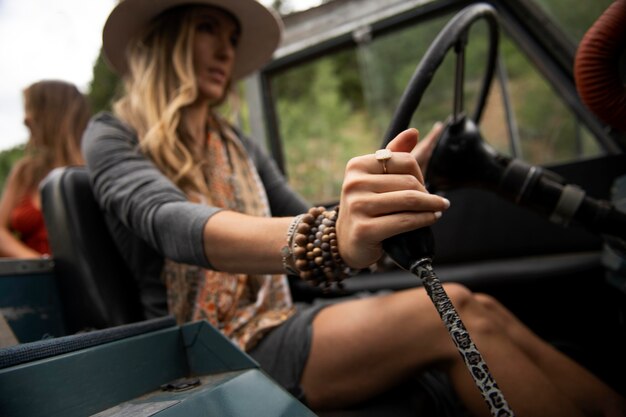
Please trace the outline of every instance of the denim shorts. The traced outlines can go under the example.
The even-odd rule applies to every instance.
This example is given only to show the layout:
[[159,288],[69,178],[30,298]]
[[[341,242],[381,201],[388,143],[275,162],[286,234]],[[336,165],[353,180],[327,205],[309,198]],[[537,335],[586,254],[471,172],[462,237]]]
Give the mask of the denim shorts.
[[284,323],[268,332],[248,354],[259,363],[260,367],[278,383],[298,399],[304,402],[304,395],[300,386],[301,377],[310,351],[312,339],[312,322],[319,311],[330,304],[328,303],[318,303],[314,304],[296,303],[296,312]]
[[[260,367],[279,384],[299,400],[306,404],[306,397],[300,385],[301,377],[309,355],[312,339],[312,323],[317,314],[324,308],[329,305],[345,299],[337,299],[317,300],[312,304],[296,303],[297,312],[285,322],[265,335],[261,340],[248,354],[259,363]],[[408,414],[418,411],[418,415],[457,416],[466,416],[465,412],[446,374],[438,370],[433,369],[425,371],[405,382],[398,391],[414,397],[404,403],[419,404],[418,410],[413,409]],[[379,403],[389,401],[389,397],[379,399]]]

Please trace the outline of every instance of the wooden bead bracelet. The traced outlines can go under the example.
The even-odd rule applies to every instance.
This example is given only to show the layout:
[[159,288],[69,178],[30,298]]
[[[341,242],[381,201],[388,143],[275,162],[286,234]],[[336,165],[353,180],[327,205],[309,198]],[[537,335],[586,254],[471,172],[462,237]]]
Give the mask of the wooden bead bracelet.
[[294,266],[302,279],[314,285],[323,285],[327,290],[334,283],[342,289],[342,280],[353,275],[357,272],[348,266],[340,257],[335,226],[338,215],[338,206],[333,210],[328,211],[323,207],[313,207],[298,220],[293,236],[293,240],[290,244],[294,261]]

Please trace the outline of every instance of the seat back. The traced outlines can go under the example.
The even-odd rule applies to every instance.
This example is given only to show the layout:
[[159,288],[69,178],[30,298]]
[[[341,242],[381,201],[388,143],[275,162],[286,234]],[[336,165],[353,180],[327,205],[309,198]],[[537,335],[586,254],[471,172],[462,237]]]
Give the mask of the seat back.
[[52,171],[42,182],[40,188],[42,209],[54,262],[67,333],[72,333],[88,329],[100,329],[130,323],[144,319],[137,287],[130,271],[115,244],[107,227],[103,213],[93,195],[86,167],[71,166],[58,168]]

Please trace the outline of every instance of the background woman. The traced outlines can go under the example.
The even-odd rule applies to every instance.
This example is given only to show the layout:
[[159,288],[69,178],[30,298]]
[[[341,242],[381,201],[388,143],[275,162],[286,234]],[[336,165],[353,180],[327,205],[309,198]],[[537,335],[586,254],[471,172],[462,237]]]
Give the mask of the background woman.
[[82,135],[91,114],[86,97],[71,83],[55,80],[42,80],[31,85],[23,91],[25,117],[24,122],[30,133],[23,158],[16,162],[9,175],[0,202],[0,256],[18,258],[32,258],[50,254],[46,230],[42,214],[38,187],[41,180],[54,168],[60,166],[82,164],[83,160],[80,151],[80,143]]

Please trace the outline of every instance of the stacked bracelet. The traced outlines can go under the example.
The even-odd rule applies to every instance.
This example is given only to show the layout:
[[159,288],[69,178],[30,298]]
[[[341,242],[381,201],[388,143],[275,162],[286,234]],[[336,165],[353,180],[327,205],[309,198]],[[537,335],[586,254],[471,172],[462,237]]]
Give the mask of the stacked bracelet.
[[286,245],[281,248],[282,263],[285,273],[289,275],[299,275],[298,271],[295,268],[294,263],[294,259],[292,250],[293,246],[293,239],[296,229],[302,218],[305,214],[301,214],[293,218],[291,222],[287,232],[286,239]]
[[324,207],[314,207],[304,214],[296,226],[292,244],[293,257],[295,261],[294,265],[299,274],[300,278],[314,285],[323,285],[328,289],[334,282],[342,289],[342,280],[353,275],[356,271],[346,265],[339,253],[335,226],[338,215],[338,207],[334,210],[326,211]]

